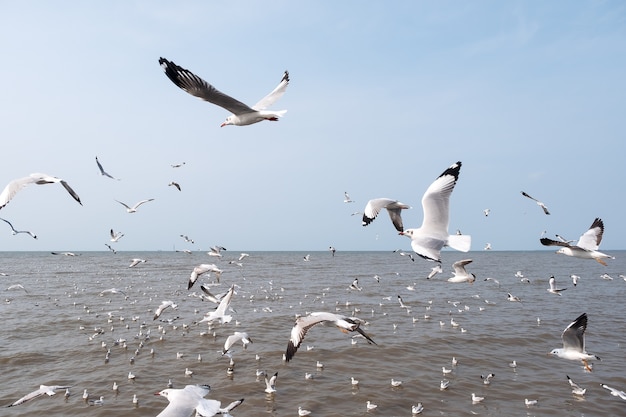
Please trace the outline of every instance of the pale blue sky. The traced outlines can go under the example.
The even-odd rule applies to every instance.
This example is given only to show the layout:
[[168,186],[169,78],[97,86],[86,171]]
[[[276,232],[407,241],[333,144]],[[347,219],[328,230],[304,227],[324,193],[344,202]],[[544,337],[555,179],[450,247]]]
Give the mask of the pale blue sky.
[[[13,235],[0,224],[0,250],[104,250],[111,227],[126,234],[115,246],[118,250],[203,249],[218,244],[232,250],[325,250],[331,244],[339,250],[410,250],[409,239],[398,235],[385,214],[365,229],[353,211],[362,211],[368,198],[391,197],[414,206],[403,214],[405,228],[422,224],[421,196],[430,183],[448,166],[460,159],[464,165],[451,201],[450,229],[473,235],[473,250],[481,250],[487,242],[499,250],[542,249],[538,239],[542,230],[575,239],[599,216],[607,225],[601,250],[624,249],[624,132],[626,101],[626,4],[620,1],[402,2],[327,1],[57,2],[3,1],[0,15],[2,139],[5,145],[0,172],[0,185],[37,171],[66,179],[84,201],[81,208],[58,184],[25,188],[0,213],[20,229],[33,230],[40,239]],[[275,87],[286,68],[292,79],[286,94],[272,108],[289,110],[283,120],[244,127],[219,127],[228,111],[192,97],[170,83],[157,62],[161,56],[178,63],[237,99],[252,104]],[[132,203],[148,198],[156,199],[130,215],[113,199]],[[545,202],[553,214],[546,217],[532,201],[520,196],[521,189]],[[123,180],[113,181],[99,175],[94,159],[97,155],[107,171]],[[348,191],[356,203],[343,204],[343,191]],[[173,179],[182,185],[182,193],[166,185]],[[178,235],[194,237],[196,245],[186,244]],[[184,161],[185,167],[173,170],[169,164]]]

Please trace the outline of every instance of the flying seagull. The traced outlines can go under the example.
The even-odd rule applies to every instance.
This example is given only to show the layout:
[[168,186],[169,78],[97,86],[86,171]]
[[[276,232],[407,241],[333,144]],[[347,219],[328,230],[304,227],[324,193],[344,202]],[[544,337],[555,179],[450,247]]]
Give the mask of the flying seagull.
[[587,314],[585,312],[575,319],[575,321],[568,325],[562,334],[563,348],[555,348],[548,354],[561,358],[571,360],[581,360],[587,370],[592,371],[587,361],[590,360],[600,360],[600,358],[593,354],[588,354],[585,349],[585,337],[584,333],[587,326]]
[[162,313],[166,308],[170,307],[173,309],[177,309],[178,306],[173,301],[169,300],[164,300],[157,308],[154,313],[153,320],[155,320],[160,317]]
[[190,278],[188,282],[188,289],[190,289],[201,275],[208,272],[214,272],[218,278],[219,282],[219,277],[223,271],[218,268],[215,264],[200,264],[193,269],[190,275]]
[[221,92],[201,78],[189,71],[164,58],[160,58],[159,63],[167,76],[175,85],[190,94],[203,100],[224,108],[232,113],[220,126],[235,125],[240,126],[253,124],[265,120],[276,121],[286,113],[286,110],[278,111],[265,110],[281,97],[285,92],[289,82],[289,72],[285,71],[281,80],[276,88],[252,107],[245,104]]
[[103,168],[102,164],[99,161],[97,156],[95,157],[97,165],[102,176],[105,176],[115,180],[119,180],[106,172]]
[[616,259],[611,256],[598,251],[603,236],[604,226],[603,222],[600,218],[596,218],[588,230],[581,236],[576,244],[572,245],[566,242],[558,241],[547,238],[541,238],[540,241],[544,246],[560,246],[561,248],[556,252],[565,255],[585,259],[593,259],[605,266],[607,265],[603,259]]
[[387,209],[391,220],[394,226],[398,232],[403,232],[403,225],[401,215],[401,210],[406,209],[410,209],[411,207],[396,200],[385,198],[377,198],[368,201],[364,210],[362,220],[362,225],[365,226],[369,225],[377,216],[382,209]]
[[54,385],[50,386],[44,385],[40,385],[40,388],[26,395],[6,407],[16,406],[24,403],[45,394],[49,396],[55,395],[55,391],[60,390],[64,390],[69,388],[72,386],[64,386]]
[[358,331],[369,343],[377,344],[360,328],[361,320],[355,317],[349,317],[337,314],[326,312],[313,312],[306,316],[301,316],[297,318],[294,326],[291,331],[291,334],[285,356],[285,361],[290,361],[293,357],[309,329],[314,326],[321,323],[328,322],[335,324],[343,333]]
[[464,260],[460,260],[456,262],[452,265],[454,270],[454,276],[448,279],[449,282],[457,283],[466,282],[473,283],[476,278],[475,274],[466,272],[465,266],[472,262],[472,259],[466,259]]
[[230,322],[232,319],[231,315],[226,314],[227,308],[228,310],[234,293],[234,285],[232,285],[226,295],[222,297],[217,308],[215,310],[208,312],[202,319],[196,323],[208,322],[210,325],[214,320],[219,320],[222,324]]
[[220,401],[204,398],[210,391],[210,385],[188,385],[181,389],[167,388],[155,394],[166,398],[169,402],[167,407],[156,416],[159,417],[186,417],[194,414],[210,417],[219,414],[228,415],[230,411],[242,403],[243,399],[235,401],[222,409]]
[[174,181],[170,181],[168,184],[168,186],[173,186],[177,188],[179,192],[180,190],[181,192],[181,189],[180,184]]
[[150,202],[154,200],[153,198],[149,199],[148,199],[140,201],[133,206],[131,207],[121,201],[115,200],[116,201],[125,207],[128,213],[135,213],[140,205],[144,204],[145,203]]
[[549,289],[548,287],[547,291],[553,294],[561,295],[562,294],[560,293],[568,288],[564,288],[560,289],[556,287],[556,283],[555,278],[553,275],[551,275],[549,281]]
[[354,199],[353,201],[348,193],[349,192],[344,192],[344,203],[353,203],[354,201]]
[[550,213],[548,209],[544,203],[534,198],[525,192],[521,190],[521,194],[526,197],[530,199],[535,201],[542,209],[546,215],[550,215]]
[[236,342],[241,341],[244,349],[245,349],[248,344],[253,342],[246,332],[235,332],[227,338],[224,344],[222,352],[223,355],[227,353],[230,349]]
[[21,189],[30,184],[35,184],[39,185],[55,183],[60,183],[77,202],[82,205],[79,197],[76,193],[65,180],[45,174],[39,173],[34,173],[29,176],[10,181],[6,186],[0,195],[0,209],[6,206],[11,200]]
[[398,234],[410,237],[412,249],[420,256],[431,261],[441,262],[440,252],[444,245],[463,252],[469,251],[471,243],[471,236],[461,234],[449,235],[448,231],[449,219],[449,202],[450,196],[458,179],[461,166],[460,161],[447,168],[428,188],[422,198],[422,203],[424,215],[421,228],[408,229]]
[[13,226],[8,220],[1,218],[0,219],[1,220],[5,222],[11,227],[13,236],[14,235],[16,235],[20,233],[24,233],[30,235],[32,238],[37,239],[37,237],[33,232],[29,231],[16,230]]
[[116,242],[124,236],[124,234],[120,232],[115,233],[113,229],[110,229],[110,234],[111,238],[110,241],[112,242]]

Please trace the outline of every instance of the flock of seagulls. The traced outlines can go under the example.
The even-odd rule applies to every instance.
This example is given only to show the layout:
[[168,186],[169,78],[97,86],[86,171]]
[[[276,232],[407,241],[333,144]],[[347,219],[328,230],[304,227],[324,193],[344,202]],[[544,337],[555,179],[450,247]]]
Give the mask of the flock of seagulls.
[[[409,238],[412,250],[421,258],[436,263],[426,279],[433,278],[442,271],[441,251],[445,246],[461,252],[469,252],[471,245],[471,236],[460,233],[449,234],[450,197],[458,181],[462,163],[458,161],[447,168],[428,187],[422,197],[423,220],[420,227],[404,229],[402,211],[412,207],[395,199],[385,198],[370,199],[363,210],[362,226],[369,226],[383,209],[387,210],[393,227],[401,235]],[[159,63],[167,76],[177,87],[196,97],[221,107],[232,113],[221,125],[245,126],[266,120],[276,121],[285,114],[286,110],[277,111],[267,110],[284,94],[289,83],[289,73],[285,71],[277,87],[254,105],[249,106],[221,92],[200,77],[164,58],[160,58]],[[169,387],[155,394],[168,399],[168,406],[156,417],[182,417],[196,413],[203,416],[227,415],[245,400],[239,399],[223,407],[220,401],[205,398],[210,392],[210,385],[187,385],[179,390]],[[344,333],[357,333],[370,344],[377,345],[372,337],[362,329],[368,322],[357,317],[355,309],[353,316],[323,311],[316,311],[296,317],[283,358],[287,363],[293,359],[308,332],[319,324],[332,324]],[[559,246],[557,253],[584,259],[593,259],[606,266],[605,259],[615,259],[598,251],[603,236],[604,224],[600,218],[596,218],[589,229],[580,237],[576,244],[557,235],[558,241],[542,237],[540,241],[543,246]],[[563,347],[553,349],[550,354],[559,358],[581,362],[588,371],[592,370],[589,361],[601,359],[596,355],[588,353],[585,346],[585,335],[588,319],[584,312],[565,328],[561,336]],[[38,173],[9,182],[0,195],[0,209],[4,208],[26,185],[61,184],[74,200],[82,205],[80,198],[65,180],[45,174]],[[216,322],[223,325],[232,321],[230,305],[235,291],[234,283],[225,294],[214,296],[206,285],[200,285],[203,299],[216,304],[197,324],[206,323],[211,326]],[[235,331],[225,339],[221,354],[231,359],[228,374],[234,372],[231,348],[241,343],[243,349],[253,342],[247,332]],[[446,280],[452,283],[475,283],[476,275],[465,270],[473,259],[464,259],[453,263],[453,276]],[[8,407],[17,406],[45,394],[51,396],[62,389],[69,395],[70,386],[54,385],[42,385],[38,389],[11,403]],[[189,291],[201,276],[213,273],[218,281],[223,271],[214,264],[202,263],[192,270],[187,285]],[[160,319],[164,311],[179,309],[174,300],[163,300],[154,311],[153,321]],[[277,371],[271,377],[264,371],[265,393],[272,395],[276,392]],[[138,202],[132,206],[115,199],[130,213],[136,213],[140,206],[155,200],[150,198]],[[560,296],[568,288],[557,288],[555,277],[551,275],[547,292]],[[567,376],[573,394],[583,396],[586,391]],[[208,256],[220,258],[225,248],[217,245],[210,248]],[[545,204],[523,191],[522,196],[534,200],[546,215],[551,215]],[[90,406],[103,406],[105,397],[89,400],[85,389],[84,398]],[[8,220],[0,219],[9,225],[13,234],[25,233],[37,240],[37,235],[29,231],[16,230]],[[625,392],[602,384],[614,396],[626,400]],[[118,294],[126,295],[122,289],[112,288],[100,292],[100,296]],[[125,234],[110,229],[110,242],[118,242]],[[96,156],[96,162],[101,175],[114,180],[120,180],[107,173]],[[413,415],[421,414],[425,408],[420,402],[410,408]],[[365,408],[367,412],[376,410],[379,406],[368,399]],[[486,399],[471,392],[471,400],[475,405]],[[145,263],[145,259],[136,258],[131,261],[129,268]],[[361,291],[357,277],[347,289]],[[400,307],[408,312],[412,309],[397,295]],[[495,375],[491,373],[481,377],[488,386]],[[391,387],[402,387],[402,381],[391,377]],[[312,412],[299,406],[298,416],[307,416]],[[444,379],[440,383],[440,390],[448,389],[450,382]],[[344,191],[344,203],[354,203],[348,193]],[[529,407],[537,404],[537,400],[525,399],[525,405]],[[521,302],[520,298],[508,293],[508,301]],[[180,184],[172,180],[168,185],[181,191]],[[450,326],[457,328],[460,324],[450,317]],[[351,377],[351,385],[356,388],[360,382]],[[193,240],[184,235],[179,236],[193,245]],[[187,367],[185,375],[191,377],[194,372]],[[579,277],[572,274],[573,285],[577,284]],[[484,209],[483,214],[487,218],[492,210]],[[414,261],[412,254],[399,252]],[[445,376],[453,371],[442,367]],[[334,257],[336,250],[332,245],[329,249]],[[72,252],[52,253],[74,256]],[[135,375],[130,371],[127,378],[134,379]],[[322,370],[323,364],[318,361],[317,368]],[[242,252],[239,261],[248,256]],[[184,163],[171,165],[175,169]],[[303,260],[311,261],[308,254]],[[138,402],[135,394],[133,404]],[[111,251],[115,252],[111,246],[106,244]]]

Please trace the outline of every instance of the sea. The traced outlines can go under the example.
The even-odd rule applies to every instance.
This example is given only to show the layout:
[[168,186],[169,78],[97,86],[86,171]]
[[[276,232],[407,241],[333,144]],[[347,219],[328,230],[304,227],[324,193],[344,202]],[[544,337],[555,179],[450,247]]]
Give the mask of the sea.
[[[615,256],[604,266],[592,260],[575,259],[549,251],[480,251],[465,253],[448,250],[442,252],[442,272],[427,280],[434,263],[398,252],[253,252],[223,251],[220,259],[200,250],[193,252],[84,252],[69,256],[40,252],[0,252],[0,375],[0,416],[156,416],[169,404],[166,398],[154,395],[171,383],[175,389],[196,384],[210,384],[209,398],[226,404],[244,398],[243,403],[230,412],[232,416],[298,416],[298,407],[311,411],[311,416],[412,416],[412,406],[422,403],[424,416],[626,416],[626,401],[612,395],[601,383],[626,391],[626,326],[624,302],[626,295],[626,251],[605,251]],[[311,327],[291,362],[283,359],[295,318],[317,310],[361,318],[361,328],[377,343],[370,344],[356,333],[343,333],[330,324]],[[586,350],[600,357],[588,371],[581,363],[547,355],[553,349],[562,346],[561,332],[582,313],[587,313]],[[229,323],[196,323],[217,304],[200,297],[202,283],[216,296],[234,286]],[[69,398],[62,389],[53,396],[44,395],[14,407],[4,408],[41,385],[71,385]],[[477,276],[474,283],[448,283],[454,261],[472,259],[466,268]],[[224,273],[202,275],[190,290],[187,285],[194,266],[212,262]],[[226,338],[235,332],[246,332],[253,342],[245,347],[238,342],[227,355],[221,354]],[[267,395],[261,370],[270,376],[277,372],[276,392]],[[168,308],[155,320],[153,311],[165,300],[172,300],[178,308]],[[560,296],[547,291],[550,275],[563,290]],[[573,395],[567,376],[587,391],[583,396]],[[86,389],[90,400],[104,398],[102,405],[92,405],[82,397]],[[130,269],[132,258],[147,260]],[[507,293],[521,298],[521,302],[507,301]],[[440,389],[441,380],[450,381],[447,389]],[[485,399],[474,404],[472,393]],[[571,274],[581,276],[574,287]],[[349,289],[356,278],[359,289]],[[495,374],[486,385],[483,377]],[[367,401],[378,406],[368,411]],[[403,382],[393,388],[391,379]],[[525,399],[538,401],[527,407]],[[101,292],[116,288],[120,293]]]

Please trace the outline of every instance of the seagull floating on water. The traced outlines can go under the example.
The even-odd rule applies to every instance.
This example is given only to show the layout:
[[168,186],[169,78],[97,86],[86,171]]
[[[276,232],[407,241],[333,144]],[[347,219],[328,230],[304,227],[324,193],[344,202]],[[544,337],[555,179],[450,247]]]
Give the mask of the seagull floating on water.
[[276,391],[276,382],[278,374],[278,372],[277,372],[271,377],[269,379],[266,373],[265,377],[265,381],[266,387],[264,391],[269,394],[277,392]]
[[557,241],[547,238],[541,238],[540,241],[544,246],[561,246],[557,253],[584,259],[593,259],[605,266],[608,264],[602,259],[615,259],[614,257],[598,251],[603,236],[604,226],[603,222],[600,218],[596,218],[588,230],[581,236],[576,244],[572,245],[566,242]]
[[234,114],[228,116],[221,126],[232,125],[240,126],[253,124],[265,120],[276,121],[286,113],[286,110],[277,111],[265,110],[280,98],[285,92],[290,80],[288,71],[285,71],[281,80],[276,88],[257,103],[251,107],[219,91],[210,84],[190,71],[181,67],[170,61],[161,57],[159,63],[167,76],[174,84],[186,92],[203,100],[219,106]]
[[572,360],[581,360],[588,371],[592,371],[587,361],[590,360],[600,360],[599,356],[592,354],[588,354],[585,349],[585,337],[584,333],[586,329],[588,319],[586,313],[583,313],[573,322],[566,327],[562,334],[563,348],[557,348],[552,350],[549,354],[565,359]]
[[285,361],[290,361],[293,357],[309,329],[318,324],[325,322],[330,322],[336,325],[344,333],[356,331],[366,338],[368,342],[376,344],[360,327],[362,320],[355,317],[347,317],[342,315],[326,312],[313,312],[306,316],[301,316],[297,318],[294,326],[291,331],[291,334],[285,356]]
[[0,209],[6,206],[20,190],[30,184],[44,185],[45,184],[60,183],[66,190],[78,203],[82,205],[79,197],[76,193],[65,180],[42,173],[34,173],[29,176],[13,180],[7,184],[0,195]]
[[71,388],[71,386],[65,386],[53,385],[49,386],[45,385],[40,385],[40,388],[22,397],[6,407],[16,406],[24,403],[45,394],[49,396],[55,395],[55,391],[60,390],[65,390]]
[[447,168],[428,188],[422,198],[422,203],[424,215],[422,226],[416,229],[412,228],[399,233],[410,238],[412,248],[419,256],[432,261],[441,262],[440,252],[444,245],[463,252],[469,251],[471,243],[471,236],[459,234],[452,235],[448,234],[449,218],[449,202],[450,196],[458,179],[461,166],[460,161]]

